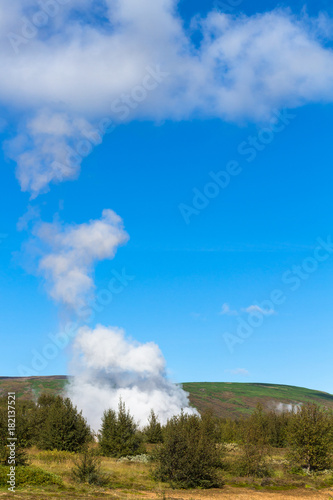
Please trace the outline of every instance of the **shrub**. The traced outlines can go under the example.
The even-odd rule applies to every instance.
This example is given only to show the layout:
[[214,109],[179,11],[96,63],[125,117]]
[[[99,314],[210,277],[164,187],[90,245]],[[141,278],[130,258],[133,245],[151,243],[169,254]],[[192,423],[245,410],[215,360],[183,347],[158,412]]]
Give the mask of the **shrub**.
[[120,400],[118,408],[118,413],[112,410],[105,411],[102,420],[102,425],[99,436],[100,449],[103,455],[119,458],[123,456],[141,454],[144,450],[142,444],[142,439],[137,430],[137,425],[134,421],[134,419],[126,409],[125,404]]
[[199,416],[193,415],[186,415],[182,413],[180,416],[176,416],[169,420],[166,426],[164,434],[164,442],[157,450],[155,457],[157,466],[154,474],[157,480],[167,481],[174,487],[190,488],[195,487],[199,487],[208,488],[221,485],[217,475],[217,469],[221,464],[221,459],[220,452],[216,446],[215,437],[208,422],[204,422]]
[[38,417],[40,424],[40,432],[38,440],[39,446],[45,450],[51,450],[55,449],[64,451],[75,452],[79,451],[92,439],[90,429],[82,415],[72,403],[70,399],[59,396],[54,396],[42,395],[38,401]]
[[[37,425],[35,417],[36,413],[36,405],[31,401],[21,401],[16,398],[15,411],[16,424],[15,429],[15,436],[21,448],[25,448],[31,446],[34,442],[37,430]],[[8,427],[7,423],[8,419],[7,396],[0,399],[0,445],[7,441],[8,434]]]
[[108,476],[101,473],[100,466],[100,459],[96,455],[91,452],[86,451],[78,458],[74,462],[74,466],[72,470],[72,477],[76,482],[92,484],[98,485],[102,486],[108,484]]
[[148,420],[148,424],[143,430],[146,441],[153,444],[159,443],[163,441],[162,428],[162,427],[154,411],[152,409],[149,417]]
[[269,440],[269,436],[267,426],[267,421],[261,405],[258,405],[256,409],[249,419],[243,423],[243,433],[241,447],[241,454],[239,458],[236,462],[236,472],[242,476],[265,477],[270,475],[267,459],[270,451]]
[[7,461],[11,458],[10,456],[10,452],[9,448],[5,445],[0,450],[0,464],[3,465],[28,466],[29,462],[28,456],[25,450],[20,447],[16,445],[15,452],[15,464],[10,464],[12,463]]
[[289,456],[290,465],[305,467],[309,472],[312,471],[330,469],[332,465],[333,437],[333,418],[331,413],[315,404],[308,403],[304,405],[291,416],[288,432],[288,438],[291,449]]
[[[63,485],[62,479],[58,476],[52,473],[46,471],[38,467],[31,466],[27,467],[17,467],[15,471],[16,475],[16,486],[27,485],[41,486],[50,485]],[[0,486],[7,486],[7,483],[9,471],[10,470],[8,466],[0,466]]]

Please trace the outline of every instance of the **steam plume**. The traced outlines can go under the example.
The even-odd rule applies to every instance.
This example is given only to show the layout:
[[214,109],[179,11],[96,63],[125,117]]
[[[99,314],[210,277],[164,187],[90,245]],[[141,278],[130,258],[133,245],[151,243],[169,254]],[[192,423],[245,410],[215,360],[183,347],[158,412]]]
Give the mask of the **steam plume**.
[[93,429],[98,430],[100,426],[100,420],[104,410],[117,407],[120,398],[123,400],[141,426],[145,424],[152,408],[159,416],[163,424],[170,417],[178,413],[182,407],[189,413],[196,413],[194,409],[188,408],[189,404],[187,394],[178,386],[168,381],[165,374],[165,361],[159,347],[153,342],[143,344],[127,339],[123,330],[113,327],[106,327],[98,324],[94,330],[83,326],[79,331],[74,344],[75,360],[73,368],[76,375],[67,392],[71,398],[83,411]]
[[113,258],[116,252],[117,247],[127,241],[129,235],[124,231],[121,218],[111,210],[105,209],[100,220],[92,220],[88,223],[77,225],[70,225],[63,227],[57,222],[53,223],[43,223],[37,226],[34,234],[39,240],[39,247],[44,249],[38,267],[38,272],[45,278],[50,296],[55,300],[71,307],[77,307],[82,304],[93,291],[95,287],[92,276],[94,264],[98,261]]

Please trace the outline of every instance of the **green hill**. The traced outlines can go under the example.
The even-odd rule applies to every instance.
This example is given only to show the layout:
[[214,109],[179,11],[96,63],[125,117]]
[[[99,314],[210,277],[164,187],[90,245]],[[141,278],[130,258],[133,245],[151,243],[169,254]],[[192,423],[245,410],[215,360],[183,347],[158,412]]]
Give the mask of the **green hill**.
[[[251,383],[234,383],[218,382],[216,383],[183,383],[183,388],[189,393],[192,406],[196,407],[200,412],[208,408],[212,408],[216,414],[222,417],[229,417],[234,418],[249,415],[259,402],[266,408],[275,410],[282,405],[314,402],[325,406],[333,410],[333,395],[318,391],[298,387],[282,385]],[[46,377],[0,377],[0,396],[6,395],[7,392],[16,392],[17,397],[23,399],[36,399],[41,392],[61,394],[69,380],[66,376],[48,376]]]
[[266,408],[275,410],[284,405],[296,404],[308,402],[318,403],[329,408],[333,409],[333,395],[318,391],[292,386],[256,383],[231,383],[220,382],[216,383],[184,383],[183,387],[190,395],[190,403],[201,411],[211,407],[220,417],[229,417],[234,418],[249,415],[259,402]]

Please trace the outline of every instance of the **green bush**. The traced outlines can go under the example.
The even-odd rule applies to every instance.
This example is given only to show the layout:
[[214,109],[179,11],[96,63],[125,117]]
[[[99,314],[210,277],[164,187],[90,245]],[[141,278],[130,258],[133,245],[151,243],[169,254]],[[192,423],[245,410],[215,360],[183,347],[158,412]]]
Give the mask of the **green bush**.
[[[46,471],[38,467],[31,466],[27,467],[17,467],[15,471],[16,475],[16,487],[23,485],[41,486],[50,485],[63,485],[62,479],[58,476],[52,473]],[[7,466],[0,466],[0,486],[7,486],[8,475],[10,468]]]
[[[30,463],[29,462],[28,456],[25,450],[21,448],[16,445],[15,454],[15,464],[11,464],[13,465],[18,466],[26,466]],[[10,455],[10,451],[9,449],[6,445],[0,448],[0,464],[3,465],[9,465],[12,463],[7,461],[11,459]]]
[[268,464],[268,459],[270,452],[268,425],[268,421],[261,405],[257,405],[256,409],[248,420],[243,423],[241,449],[241,453],[235,464],[235,472],[241,476],[266,477],[270,476],[271,473]]
[[[34,444],[37,431],[36,412],[36,405],[31,401],[21,401],[16,398],[15,411],[15,436],[21,448],[25,448]],[[0,446],[6,442],[7,442],[8,432],[8,408],[7,397],[2,397],[0,400]]]
[[148,424],[143,430],[144,435],[146,442],[155,444],[163,441],[162,427],[154,411],[152,409],[150,415],[148,419]]
[[127,411],[124,403],[120,400],[117,413],[113,410],[105,411],[102,420],[102,425],[99,436],[99,441],[101,453],[105,456],[110,456],[118,458],[124,456],[140,454],[144,452],[142,441],[142,437],[138,432],[137,425],[128,411]]
[[168,421],[164,433],[164,442],[156,451],[155,458],[157,462],[157,466],[154,474],[156,479],[169,482],[172,487],[191,488],[196,487],[209,488],[222,485],[217,474],[217,468],[222,465],[221,458],[221,452],[216,445],[215,434],[215,425],[208,416],[205,420],[195,415],[182,415],[174,417]]
[[81,451],[82,449],[92,438],[90,429],[82,415],[72,403],[70,399],[57,396],[42,395],[38,401],[37,419],[40,421],[40,430],[38,440],[38,445],[45,450],[57,450],[73,452]]
[[109,476],[101,473],[100,466],[100,459],[96,455],[91,452],[86,451],[80,456],[74,460],[74,466],[72,470],[72,477],[76,482],[83,483],[93,484],[101,486],[106,485],[109,481]]
[[289,454],[289,459],[291,466],[300,466],[306,468],[308,472],[329,469],[333,466],[333,420],[332,413],[320,407],[319,405],[307,403],[294,413],[290,421],[288,432],[288,439],[291,450]]

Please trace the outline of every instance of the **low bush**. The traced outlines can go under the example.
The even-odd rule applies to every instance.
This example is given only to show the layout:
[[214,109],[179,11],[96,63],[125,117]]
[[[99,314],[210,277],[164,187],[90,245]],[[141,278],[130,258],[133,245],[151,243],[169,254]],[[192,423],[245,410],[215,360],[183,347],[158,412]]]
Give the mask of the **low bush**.
[[74,466],[72,470],[72,477],[74,481],[81,483],[85,483],[97,485],[102,486],[106,485],[109,481],[109,476],[101,472],[100,465],[100,459],[96,455],[91,452],[87,451],[74,460]]
[[[22,485],[40,486],[51,485],[62,485],[63,483],[61,478],[55,474],[46,471],[41,468],[33,466],[26,467],[17,467],[15,471],[16,479],[16,486],[18,487]],[[8,476],[10,469],[8,466],[0,466],[0,486],[7,486]]]

